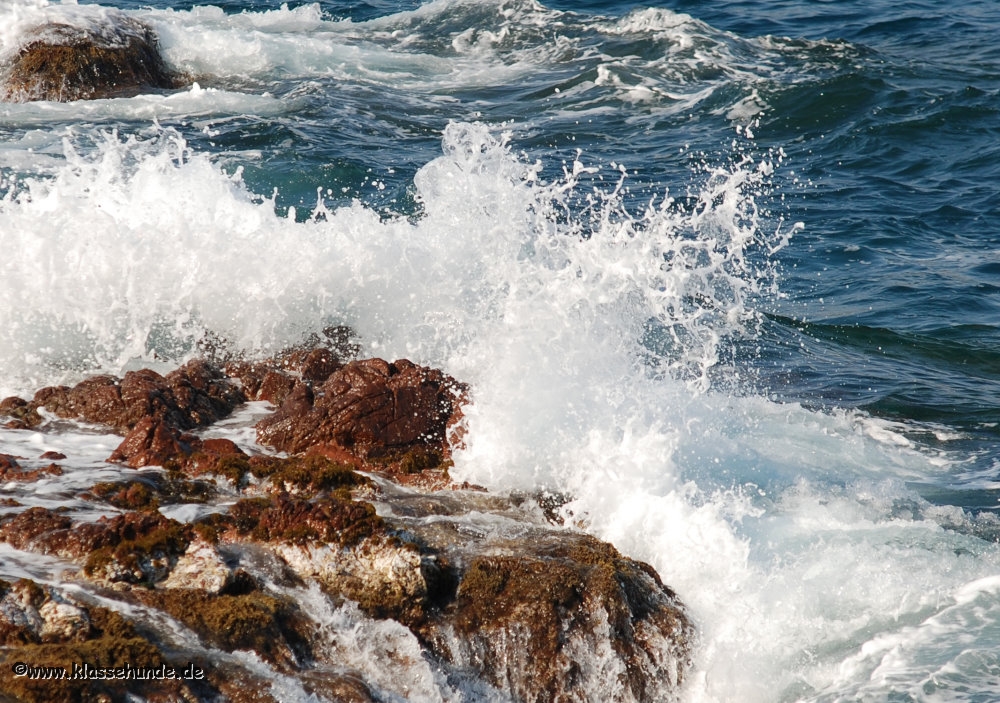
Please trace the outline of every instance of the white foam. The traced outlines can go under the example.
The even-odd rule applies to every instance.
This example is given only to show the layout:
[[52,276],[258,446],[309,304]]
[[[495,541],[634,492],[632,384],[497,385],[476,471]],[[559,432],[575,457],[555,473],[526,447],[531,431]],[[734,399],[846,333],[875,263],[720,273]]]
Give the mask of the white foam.
[[201,87],[197,82],[187,88],[170,94],[145,94],[127,98],[88,100],[65,103],[44,101],[23,103],[0,103],[0,126],[43,127],[59,122],[127,120],[142,121],[168,120],[173,118],[252,114],[265,117],[279,115],[290,109],[285,102],[265,93],[258,95]]

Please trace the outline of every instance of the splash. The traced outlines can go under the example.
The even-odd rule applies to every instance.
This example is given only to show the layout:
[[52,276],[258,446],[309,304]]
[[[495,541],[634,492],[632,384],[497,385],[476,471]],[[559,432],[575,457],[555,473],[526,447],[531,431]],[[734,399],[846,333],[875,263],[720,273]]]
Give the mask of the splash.
[[441,155],[424,166],[413,179],[419,215],[384,217],[360,203],[330,211],[321,202],[304,222],[277,213],[272,199],[251,193],[241,179],[187,144],[176,131],[155,127],[135,135],[70,131],[42,173],[27,178],[4,172],[0,207],[0,362],[5,387],[23,392],[93,370],[117,371],[136,363],[180,363],[207,337],[235,352],[262,355],[335,323],[352,325],[370,354],[436,365],[472,384],[465,446],[456,452],[453,476],[501,490],[555,490],[570,496],[563,517],[653,565],[690,607],[702,635],[687,695],[689,701],[832,700],[874,670],[895,681],[896,642],[911,647],[915,661],[929,651],[968,678],[982,675],[947,634],[929,649],[922,642],[994,592],[966,586],[1000,568],[999,550],[975,536],[979,526],[960,510],[937,509],[916,497],[906,483],[942,471],[948,462],[900,439],[891,427],[853,413],[818,413],[732,390],[745,365],[726,350],[732,341],[757,335],[762,301],[775,292],[774,255],[795,231],[763,207],[782,154],[737,147],[728,162],[696,164],[697,176],[683,195],[659,194],[637,212],[628,207],[626,170],[614,166],[606,188],[580,154],[558,178],[545,180],[543,165],[515,155],[511,137],[479,124],[455,123],[444,130]]
[[[247,192],[238,172],[227,175],[206,155],[193,152],[176,131],[154,127],[139,135],[68,133],[63,142],[64,162],[50,177],[5,177],[0,205],[3,239],[2,325],[10,332],[1,351],[9,374],[37,384],[66,371],[118,370],[133,359],[181,361],[207,332],[243,351],[270,351],[336,320],[353,323],[379,353],[413,356],[475,375],[479,356],[505,339],[558,351],[559,365],[583,367],[602,360],[634,365],[640,356],[704,388],[721,338],[744,330],[753,313],[746,303],[769,273],[750,264],[751,251],[767,247],[744,193],[758,186],[770,167],[742,161],[731,171],[713,170],[695,205],[686,211],[668,198],[633,217],[621,205],[621,182],[611,192],[579,193],[578,181],[590,171],[579,160],[556,183],[539,182],[540,165],[513,157],[508,142],[481,125],[455,124],[445,129],[443,156],[423,167],[414,180],[423,216],[383,220],[360,204],[329,213],[321,204],[306,223],[276,215],[272,201]],[[668,341],[654,354],[640,344],[653,327]],[[583,347],[599,358],[573,358]]]

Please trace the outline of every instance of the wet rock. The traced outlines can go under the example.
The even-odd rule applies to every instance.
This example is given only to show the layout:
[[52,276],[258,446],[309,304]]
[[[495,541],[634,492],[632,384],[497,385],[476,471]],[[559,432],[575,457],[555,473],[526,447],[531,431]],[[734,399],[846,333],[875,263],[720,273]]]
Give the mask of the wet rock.
[[200,446],[195,439],[183,433],[188,430],[211,424],[229,415],[235,407],[247,400],[242,391],[218,369],[202,361],[195,360],[164,376],[148,369],[130,372],[121,380],[108,375],[92,377],[71,388],[63,386],[43,388],[36,393],[31,405],[36,408],[43,408],[61,417],[106,424],[126,434],[125,441],[111,454],[110,461],[124,463],[133,468],[155,465],[164,466],[171,462],[183,461]]
[[419,366],[405,359],[392,363],[378,359],[350,362],[335,372],[315,392],[303,384],[293,389],[277,412],[257,424],[258,442],[292,453],[302,452],[316,445],[329,444],[365,459],[396,461],[412,450],[423,450],[442,458],[448,455],[448,432],[467,387],[440,371]]
[[130,96],[153,90],[164,90],[180,87],[180,80],[169,73],[159,52],[156,35],[148,26],[118,13],[109,13],[107,25],[99,28],[89,29],[53,22],[36,28],[29,33],[20,47],[0,68],[0,101],[25,102],[41,100],[66,101]]
[[191,443],[184,441],[182,433],[164,420],[152,417],[145,417],[127,434],[124,440],[112,453],[107,461],[123,463],[133,468],[140,468],[146,466],[165,466],[172,460],[187,457],[192,451]]
[[333,461],[321,455],[291,457],[282,459],[264,456],[253,457],[248,462],[249,471],[256,479],[267,480],[272,489],[278,492],[287,492],[294,495],[314,496],[321,492],[345,490],[372,486],[372,482],[354,470],[355,466],[348,463]]
[[193,528],[154,512],[129,512],[110,519],[102,518],[96,522],[76,526],[68,542],[63,544],[60,553],[87,553],[84,574],[93,580],[123,587],[139,584],[152,585],[166,578],[180,556],[185,553],[194,536]]
[[156,510],[159,506],[159,502],[153,490],[145,483],[137,481],[123,483],[113,482],[102,482],[90,487],[89,496],[102,500],[118,508],[126,510]]
[[238,595],[216,594],[210,595],[199,589],[172,589],[163,591],[135,591],[132,595],[144,603],[164,611],[181,621],[212,646],[228,651],[253,650],[267,661],[288,667],[297,665],[301,660],[311,656],[307,637],[301,633],[310,626],[293,601],[256,591]]
[[0,541],[5,542],[18,549],[36,548],[40,551],[46,551],[44,543],[35,545],[36,540],[41,537],[65,533],[72,524],[72,520],[67,515],[41,507],[36,506],[27,509],[15,515],[0,519]]
[[284,399],[298,382],[311,388],[324,382],[347,361],[356,357],[360,347],[353,342],[354,332],[346,326],[324,328],[322,337],[314,334],[302,343],[282,351],[272,358],[254,362],[242,360],[231,360],[224,366],[225,374],[239,381],[248,399],[269,402],[279,407]]
[[232,521],[233,535],[237,540],[249,538],[259,542],[304,544],[317,543],[331,543],[350,548],[368,537],[382,534],[385,528],[382,519],[376,515],[374,507],[369,503],[333,495],[310,500],[281,495],[271,497],[244,499],[232,506],[229,513]]
[[63,473],[62,467],[54,463],[34,469],[27,469],[20,466],[14,458],[8,455],[0,455],[0,481],[14,481],[25,482],[34,481],[47,476],[61,476]]
[[256,399],[268,402],[276,406],[280,406],[295,387],[297,382],[294,378],[286,373],[279,371],[268,371],[261,380],[260,387],[256,395]]
[[174,430],[188,430],[213,423],[229,415],[235,407],[246,401],[243,392],[217,368],[197,359],[164,376],[149,369],[129,372],[121,379],[106,375],[89,378],[72,388],[63,386],[43,388],[35,394],[32,404],[64,417],[109,425],[126,434],[144,420],[158,420]]
[[[128,433],[113,458],[135,466],[160,464],[168,471],[137,474],[138,479],[95,484],[85,496],[130,512],[89,522],[73,522],[64,512],[33,508],[0,519],[0,541],[77,561],[84,577],[110,597],[163,610],[195,632],[206,646],[231,651],[247,648],[311,692],[337,700],[379,701],[381,693],[352,672],[331,672],[314,661],[324,656],[323,627],[306,617],[293,589],[316,582],[335,605],[349,599],[369,618],[393,619],[416,651],[447,679],[510,700],[537,703],[561,701],[644,702],[676,699],[688,666],[693,629],[678,599],[650,567],[622,556],[610,545],[570,529],[555,527],[565,495],[502,497],[480,491],[431,491],[399,487],[414,477],[442,474],[467,388],[440,372],[403,361],[372,360],[343,364],[327,350],[313,348],[242,370],[242,390],[208,364],[191,364],[167,376],[140,370],[120,380],[101,376],[72,388],[42,389],[33,402],[63,416],[105,422]],[[89,643],[97,630],[92,609],[23,589],[0,634],[19,646],[41,646],[43,639]],[[185,433],[224,417],[241,398],[258,396],[268,384],[285,396],[278,412],[256,426],[260,439],[294,456],[249,455],[229,439],[202,439]],[[202,692],[235,700],[257,700],[241,682],[268,687],[266,677],[239,665],[239,658],[216,657]],[[217,484],[200,476],[223,476],[233,483],[217,490],[242,497],[226,511],[183,510],[191,525],[168,519],[157,511],[164,500],[205,500],[194,486]],[[22,472],[27,460],[0,454],[7,471]],[[155,637],[144,633],[149,654],[160,656]],[[11,592],[11,585],[0,583],[0,598]],[[33,405],[10,402],[14,411]]]
[[38,458],[55,461],[64,460],[67,458],[65,454],[57,451],[46,451]]
[[427,604],[428,587],[423,571],[424,560],[414,547],[398,540],[373,538],[364,541],[350,548],[343,548],[333,544],[278,544],[273,546],[274,551],[303,579],[319,581],[329,592],[355,601],[367,615],[377,618],[392,618],[407,621],[420,619]]
[[621,556],[612,546],[587,536],[564,532],[550,532],[546,537],[495,545],[470,560],[459,576],[456,599],[421,629],[434,650],[460,669],[475,667],[491,683],[520,701],[663,701],[676,693],[689,663],[689,650],[693,629],[675,594],[664,586],[652,568]]
[[[125,667],[152,669],[172,665],[182,672],[185,663],[170,660],[156,645],[137,633],[133,626],[118,613],[103,607],[85,604],[53,588],[23,579],[13,584],[0,583],[0,644],[6,664],[0,667],[0,699],[30,702],[106,701],[138,698],[152,701],[205,700],[214,698],[210,687],[193,682],[144,676],[126,678]],[[68,673],[65,677],[16,675],[10,663],[21,662],[37,668],[62,668]],[[74,669],[85,663],[94,669],[111,670],[111,676],[73,677]],[[116,678],[115,672],[122,670],[122,675]]]
[[102,501],[119,509],[131,511],[139,510],[150,511],[158,510],[161,505],[201,503],[205,503],[216,494],[214,483],[196,480],[189,480],[177,474],[148,472],[137,480],[102,482],[95,484],[78,496],[83,500]]
[[0,520],[0,539],[19,549],[28,549],[76,560],[85,560],[84,574],[94,580],[111,585],[118,584],[125,586],[137,584],[151,585],[165,578],[180,556],[185,553],[194,536],[193,528],[154,512],[128,512],[111,518],[103,517],[95,522],[73,522],[67,515],[36,506]]
[[5,427],[12,429],[28,429],[42,423],[42,418],[36,407],[19,397],[14,396],[0,400],[0,417],[10,417],[8,421],[4,423]]
[[164,589],[181,589],[194,590],[216,596],[233,583],[235,577],[234,570],[230,568],[214,546],[201,540],[196,540],[189,545],[187,551],[179,557],[169,575],[162,583]]

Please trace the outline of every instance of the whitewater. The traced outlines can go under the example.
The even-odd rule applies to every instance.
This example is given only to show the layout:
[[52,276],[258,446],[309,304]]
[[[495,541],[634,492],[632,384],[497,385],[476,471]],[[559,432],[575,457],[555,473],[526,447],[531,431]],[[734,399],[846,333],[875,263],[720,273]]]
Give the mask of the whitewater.
[[[499,493],[546,491],[569,497],[561,511],[567,522],[652,565],[687,606],[699,632],[681,699],[689,703],[800,701],[1000,701],[1000,523],[996,516],[996,404],[974,419],[946,392],[886,410],[876,387],[909,384],[911,366],[936,368],[921,355],[863,365],[842,329],[855,324],[945,340],[941,327],[885,312],[884,290],[864,290],[896,264],[836,269],[824,246],[847,258],[874,248],[871,231],[848,224],[830,235],[835,212],[850,212],[849,196],[809,175],[808,149],[822,150],[844,125],[803,126],[808,144],[780,136],[784,90],[804,90],[896,58],[860,44],[787,20],[776,33],[722,29],[688,10],[618,6],[561,10],[530,2],[438,0],[425,4],[119,3],[83,4],[15,0],[0,7],[0,57],[26,28],[54,16],[82,25],[122,12],[153,26],[168,64],[193,79],[178,92],[75,103],[0,104],[0,396],[29,396],[39,387],[145,367],[169,370],[211,348],[263,358],[335,324],[354,329],[364,356],[410,360],[443,370],[471,386],[465,434],[450,475]],[[33,456],[49,448],[73,446],[96,477],[118,476],[122,469],[103,463],[118,438],[55,423],[36,432],[0,428],[0,451]],[[328,614],[345,655],[375,673],[388,648],[415,649],[413,639],[350,609]],[[416,664],[398,681],[380,682],[403,700],[476,700]],[[57,506],[68,487],[53,479],[0,489],[27,505]],[[41,556],[0,552],[0,577],[57,576]],[[966,257],[975,247],[927,251],[914,239],[912,277],[946,253]],[[955,323],[965,333],[976,323],[991,329],[970,348],[988,347],[997,323],[990,307]],[[228,436],[249,445],[253,434],[236,422]],[[308,698],[291,682],[278,682],[291,700]]]

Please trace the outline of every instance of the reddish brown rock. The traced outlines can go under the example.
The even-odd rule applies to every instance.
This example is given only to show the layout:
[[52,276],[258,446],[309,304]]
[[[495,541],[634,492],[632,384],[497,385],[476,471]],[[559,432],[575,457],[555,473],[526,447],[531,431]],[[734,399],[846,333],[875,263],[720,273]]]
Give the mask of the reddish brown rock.
[[5,415],[9,415],[13,412],[28,405],[27,401],[17,396],[12,396],[3,399],[0,403],[0,414]]
[[[126,619],[114,610],[76,600],[72,595],[25,579],[9,584],[0,581],[0,644],[6,664],[0,668],[0,700],[39,703],[82,701],[123,701],[127,700],[174,701],[215,700],[213,693],[199,682],[161,676],[124,676],[124,667],[157,669],[166,663],[181,672],[187,662],[169,657],[147,638],[137,633]],[[85,663],[95,671],[90,679],[80,676],[25,675],[9,665],[13,662],[23,662],[43,670],[49,667],[63,669],[69,674]],[[123,676],[115,677],[114,672],[122,667]],[[96,669],[102,669],[102,676],[97,676]]]
[[123,463],[133,468],[140,468],[146,466],[163,466],[172,460],[184,460],[192,451],[191,443],[183,442],[181,433],[169,425],[164,420],[146,416],[126,435],[125,439],[114,451],[107,461]]
[[44,408],[61,417],[76,418],[90,422],[110,424],[119,428],[120,418],[124,410],[124,404],[121,399],[118,379],[108,375],[90,377],[74,387],[58,386],[42,388],[33,397],[32,405]]
[[113,584],[142,584],[151,585],[166,578],[179,557],[185,553],[195,533],[191,527],[151,511],[127,512],[110,519],[102,518],[96,522],[74,526],[73,544],[67,543],[61,551],[74,549],[87,554],[84,572],[93,579]]
[[419,366],[407,360],[391,363],[378,359],[350,362],[332,374],[324,384],[314,391],[304,384],[294,387],[277,413],[257,424],[258,441],[291,453],[302,452],[315,445],[327,443],[343,448],[365,459],[397,459],[414,449],[434,450],[444,457],[448,454],[447,430],[458,409],[467,387],[440,371]]
[[0,481],[17,481],[28,482],[37,480],[45,476],[59,476],[63,474],[63,470],[59,465],[52,463],[46,466],[34,469],[26,469],[22,467],[10,455],[0,455]]
[[281,371],[268,371],[261,381],[260,387],[256,395],[256,399],[269,402],[276,406],[280,406],[295,387],[297,383],[293,377]]
[[350,547],[367,537],[384,532],[384,523],[376,514],[374,508],[370,503],[341,498],[334,495],[320,498],[313,501],[280,495],[268,498],[245,499],[236,503],[230,510],[235,540],[249,537],[262,542],[283,542],[299,544],[316,543],[333,543]]
[[3,399],[0,403],[0,416],[4,416],[12,418],[3,424],[4,426],[11,429],[28,429],[41,423],[42,419],[37,411],[37,407],[31,404],[19,397],[14,396]]
[[0,521],[0,541],[5,542],[18,549],[27,549],[33,547],[37,539],[42,537],[66,532],[72,523],[71,519],[66,515],[40,507],[32,507],[13,516],[8,516]]
[[156,510],[159,506],[159,501],[153,490],[143,482],[136,481],[126,483],[102,482],[94,485],[81,497],[94,498],[102,500],[118,508],[126,510]]
[[95,522],[73,523],[66,515],[39,507],[34,507],[0,521],[0,539],[19,549],[31,549],[72,559],[85,559],[84,572],[93,579],[112,584],[153,584],[165,578],[178,557],[184,554],[194,536],[193,528],[152,511],[128,512],[111,518],[103,517]]
[[224,476],[229,479],[238,487],[249,468],[251,459],[231,440],[221,439],[207,439],[196,443],[195,450],[185,464],[185,469],[189,475],[196,476],[204,474],[215,474]]
[[0,101],[23,102],[41,100],[64,101],[130,96],[144,91],[180,88],[180,81],[168,72],[158,49],[156,36],[148,26],[123,15],[114,15],[110,24],[98,32],[55,22],[35,28],[14,55],[0,69]]
[[56,451],[45,451],[39,458],[48,460],[57,461],[67,459],[66,455],[60,452]]
[[106,375],[89,378],[72,388],[63,386],[43,388],[35,394],[32,405],[42,407],[59,416],[109,425],[126,433],[145,418],[159,418],[175,429],[186,430],[210,424],[230,414],[235,407],[246,400],[244,394],[216,368],[203,361],[193,361],[164,376],[148,369],[128,372],[122,380]]

